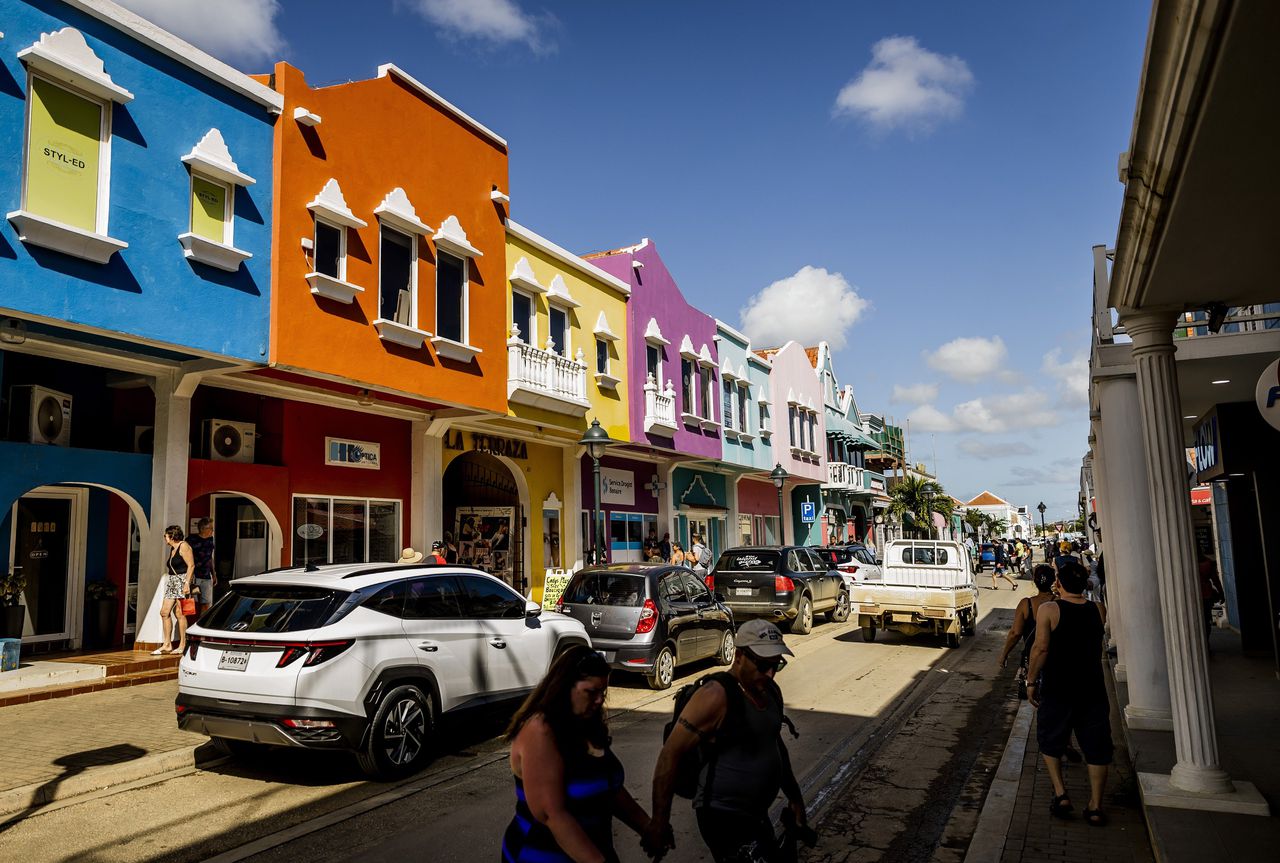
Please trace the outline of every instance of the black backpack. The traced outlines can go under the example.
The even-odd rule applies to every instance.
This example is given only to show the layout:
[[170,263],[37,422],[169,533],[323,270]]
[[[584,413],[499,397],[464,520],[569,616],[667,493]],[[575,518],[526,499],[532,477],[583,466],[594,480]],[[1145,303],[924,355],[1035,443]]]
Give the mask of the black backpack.
[[[686,752],[677,766],[674,793],[681,797],[691,799],[696,795],[699,776],[704,765],[713,764],[720,751],[738,735],[743,719],[743,692],[736,678],[727,672],[717,672],[705,676],[690,684],[683,686],[675,695],[671,720],[663,726],[663,743],[669,738],[684,708],[698,690],[709,681],[715,681],[724,688],[728,704],[725,719],[715,733],[702,738],[697,746]],[[779,705],[783,704],[782,693],[775,683],[770,681],[772,695]],[[784,713],[782,720],[794,738],[800,736],[792,722]]]

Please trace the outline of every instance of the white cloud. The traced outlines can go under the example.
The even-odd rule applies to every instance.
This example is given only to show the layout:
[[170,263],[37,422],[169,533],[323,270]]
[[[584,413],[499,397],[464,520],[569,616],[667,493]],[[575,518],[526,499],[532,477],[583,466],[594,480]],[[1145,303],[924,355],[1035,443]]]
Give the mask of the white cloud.
[[894,384],[890,400],[894,403],[903,403],[919,405],[933,402],[939,394],[939,388],[937,384],[926,383],[905,386]]
[[1032,389],[1019,392],[999,394],[991,397],[982,397],[958,404],[948,414],[929,404],[919,406],[908,415],[912,428],[932,432],[974,432],[992,434],[1019,432],[1058,425],[1062,420],[1047,404],[1044,396]]
[[967,455],[980,460],[991,460],[1030,455],[1034,453],[1033,449],[1026,443],[1022,441],[1009,441],[987,440],[979,438],[966,438],[958,444],[959,451]]
[[277,26],[276,20],[281,10],[277,0],[147,0],[116,0],[123,6],[226,62],[254,67],[277,60],[286,46]]
[[929,366],[957,380],[972,383],[988,380],[1002,371],[1001,367],[1007,355],[1007,348],[999,335],[991,338],[977,337],[961,337],[945,344],[926,356]]
[[549,15],[535,16],[524,11],[515,0],[397,0],[397,5],[407,6],[453,36],[497,44],[523,43],[536,52],[543,53],[554,50],[555,46],[547,32],[553,20]]
[[1088,405],[1089,381],[1089,357],[1087,352],[1081,351],[1065,361],[1060,360],[1062,352],[1060,348],[1055,348],[1045,354],[1042,363],[1042,371],[1059,383],[1063,396],[1064,404],[1072,406]]
[[860,317],[868,304],[841,274],[806,265],[793,275],[772,283],[750,298],[740,313],[742,331],[759,345],[781,345],[791,339],[810,346],[824,339],[835,349],[843,348],[847,341],[847,331]]
[[848,115],[865,120],[877,130],[886,131],[901,127],[910,131],[931,129],[938,121],[958,116],[963,108],[965,96],[973,85],[973,75],[962,58],[934,53],[920,46],[914,37],[895,36],[880,40],[872,48],[872,60],[855,79],[843,87],[837,96],[833,111],[836,116]]
[[1079,482],[1079,468],[1073,469],[1068,468],[1054,469],[1039,467],[1016,466],[1011,468],[1012,478],[1005,481],[1004,485],[1015,486],[1034,485],[1075,484]]

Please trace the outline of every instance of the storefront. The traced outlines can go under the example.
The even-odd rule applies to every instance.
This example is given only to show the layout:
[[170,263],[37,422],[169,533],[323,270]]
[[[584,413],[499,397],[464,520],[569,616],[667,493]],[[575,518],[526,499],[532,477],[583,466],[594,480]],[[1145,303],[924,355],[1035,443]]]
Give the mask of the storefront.
[[704,536],[714,559],[718,559],[719,553],[734,542],[728,526],[729,513],[727,485],[730,480],[725,474],[682,467],[676,467],[672,475],[673,514],[676,530],[674,534],[686,549],[692,548],[695,536]]
[[[600,482],[602,489],[602,530],[606,538],[609,562],[642,562],[644,541],[652,533],[656,539],[662,540],[665,533],[671,532],[670,526],[659,524],[659,496],[661,483],[655,463],[608,455],[601,459]],[[580,515],[579,527],[584,555],[588,555],[593,545],[590,527],[591,513],[596,495],[592,459],[583,456],[581,464],[583,510]],[[678,541],[678,535],[672,531],[670,539]]]
[[775,545],[779,543],[779,502],[777,490],[771,481],[743,478],[737,484],[737,528],[733,540],[736,545]]

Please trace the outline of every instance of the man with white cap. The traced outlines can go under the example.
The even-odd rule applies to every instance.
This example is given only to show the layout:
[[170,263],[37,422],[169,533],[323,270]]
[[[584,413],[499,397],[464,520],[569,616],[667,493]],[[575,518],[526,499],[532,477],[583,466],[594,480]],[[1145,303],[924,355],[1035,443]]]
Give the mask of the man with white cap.
[[[768,811],[780,791],[784,793],[799,825],[807,824],[804,801],[780,733],[784,721],[782,695],[773,678],[786,666],[786,656],[794,656],[777,627],[762,618],[746,622],[736,631],[734,660],[727,674],[709,675],[697,688],[679,716],[659,756],[654,777],[652,818],[642,842],[650,854],[659,855],[671,846],[669,818],[681,758],[700,745],[707,744],[693,802],[699,830],[716,863],[742,859],[772,860],[777,847]],[[756,857],[740,857],[746,848]]]

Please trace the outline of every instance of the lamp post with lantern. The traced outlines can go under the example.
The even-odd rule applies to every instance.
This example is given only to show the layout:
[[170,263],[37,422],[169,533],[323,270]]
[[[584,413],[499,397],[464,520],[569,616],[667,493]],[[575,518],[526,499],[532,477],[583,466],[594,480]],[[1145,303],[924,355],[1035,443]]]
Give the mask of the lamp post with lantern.
[[1047,508],[1043,501],[1038,504],[1037,509],[1040,513],[1042,528],[1042,539],[1047,538],[1047,530],[1045,522],[1045,513]]
[[593,481],[595,489],[595,496],[592,516],[593,520],[592,535],[592,563],[601,564],[605,562],[602,552],[603,541],[602,508],[602,485],[600,467],[600,460],[608,447],[615,442],[601,426],[599,420],[595,419],[578,443],[585,448],[593,463]]
[[780,545],[785,545],[786,534],[784,517],[783,496],[783,487],[789,475],[787,471],[783,469],[780,463],[778,463],[770,474],[770,478],[775,486],[777,493],[778,502],[779,532]]

